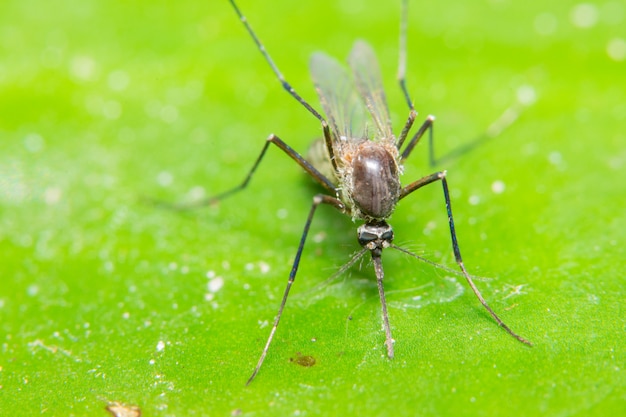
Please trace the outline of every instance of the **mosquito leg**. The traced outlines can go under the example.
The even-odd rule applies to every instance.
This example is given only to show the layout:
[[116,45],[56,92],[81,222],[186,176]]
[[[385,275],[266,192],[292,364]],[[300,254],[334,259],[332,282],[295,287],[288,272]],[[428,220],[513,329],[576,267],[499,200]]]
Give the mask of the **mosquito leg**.
[[406,0],[402,0],[402,5],[399,40],[399,56],[397,78],[402,91],[410,111],[409,117],[397,141],[397,147],[399,150],[406,138],[417,116],[413,103],[407,89],[406,84],[406,44],[407,34],[406,36],[408,13],[408,5]]
[[386,301],[383,284],[384,272],[382,265],[382,260],[380,255],[375,255],[372,252],[372,257],[374,264],[377,281],[377,285],[379,293],[382,309],[383,326],[385,331],[386,339],[385,343],[387,350],[387,355],[390,360],[394,357],[394,349],[393,345],[394,343],[389,322]]
[[259,155],[248,173],[242,183],[237,186],[218,194],[199,201],[186,204],[184,203],[172,203],[151,199],[145,199],[155,205],[162,207],[179,211],[189,210],[213,204],[238,192],[245,189],[263,158],[270,144],[274,144],[278,147],[303,168],[307,173],[310,176],[326,189],[336,195],[337,190],[330,180],[323,175],[298,153],[276,135],[271,134],[267,139]]
[[[432,167],[436,162],[434,149],[433,132],[433,127],[435,116],[429,115],[415,134],[409,142],[404,150],[401,155],[401,160],[403,161],[408,158],[411,153],[422,137],[427,130],[429,131],[429,162]],[[397,148],[400,149],[402,145],[402,142],[398,142]]]
[[442,171],[422,178],[403,188],[401,192],[400,199],[405,197],[414,191],[424,186],[439,180],[443,183],[442,184],[448,218],[453,250],[456,262],[472,290],[483,306],[490,314],[500,327],[504,328],[510,335],[519,341],[527,345],[532,346],[531,342],[520,336],[511,330],[498,316],[487,303],[474,283],[470,275],[465,268],[460,251],[457,239],[452,212],[451,203],[446,177],[446,172]]
[[436,181],[441,180],[445,177],[447,171],[440,171],[442,172],[437,172],[430,175],[424,177],[406,186],[401,190],[399,200],[400,200],[410,194],[414,191],[424,186]]
[[401,17],[399,39],[399,54],[397,78],[406,101],[410,110],[414,111],[414,105],[408,92],[406,85],[406,73],[407,39],[408,0],[403,0],[402,3]]
[[411,109],[407,120],[398,138],[396,146],[399,150],[402,145],[406,139],[412,126],[413,126],[415,120],[417,116],[417,112],[413,109]]
[[508,333],[519,341],[527,345],[532,346],[532,345],[529,341],[512,331],[498,316],[489,306],[482,296],[465,267],[461,255],[457,239],[451,207],[451,203],[445,172],[441,179],[446,205],[453,249],[456,261],[468,282],[474,293],[484,307],[501,327],[505,329]]
[[[229,0],[239,18],[273,72],[278,79],[284,89],[310,113],[321,122],[325,141],[329,154],[333,169],[336,170],[337,166],[334,154],[333,141],[330,129],[324,117],[296,92],[294,88],[288,83],[255,32],[252,28],[247,19],[240,10],[234,0]],[[327,180],[325,184],[321,184],[328,189],[329,182]]]
[[313,203],[306,221],[304,228],[289,277],[287,285],[283,295],[281,303],[276,316],[270,333],[261,355],[255,368],[246,385],[251,383],[260,369],[267,354],[280,320],[292,285],[295,279],[301,257],[306,239],[317,207],[321,204],[326,204],[331,205],[343,212],[345,208],[344,204],[339,200],[333,197],[321,194],[317,194],[313,199]]
[[[399,40],[399,56],[397,78],[402,91],[410,111],[409,118],[398,139],[397,145],[397,149],[400,150],[417,115],[411,98],[406,85],[407,28],[408,12],[408,0],[402,0],[402,7]],[[433,142],[433,131],[432,127],[435,116],[429,115],[418,131],[413,137],[402,154],[401,160],[406,159],[409,155],[427,129],[429,129],[429,160],[431,166],[435,165],[435,161]]]
[[314,109],[308,102],[304,100],[286,80],[271,57],[245,17],[236,4],[234,0],[230,0],[230,2],[241,21],[257,46],[259,50],[285,90],[322,123],[326,123],[321,114]]
[[325,144],[326,148],[328,150],[329,158],[334,172],[338,172],[338,168],[335,156],[334,154],[333,139],[329,125],[326,121],[322,121],[322,125]]

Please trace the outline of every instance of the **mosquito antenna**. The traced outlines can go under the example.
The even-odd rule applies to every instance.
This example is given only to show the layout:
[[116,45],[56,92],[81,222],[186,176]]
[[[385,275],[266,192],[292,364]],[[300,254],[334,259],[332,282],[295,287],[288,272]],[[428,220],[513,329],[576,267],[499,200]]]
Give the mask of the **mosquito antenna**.
[[353,257],[329,277],[322,282],[317,284],[309,290],[307,292],[315,291],[331,282],[344,273],[354,265],[358,260],[362,258],[364,254],[369,250],[364,248],[353,255]]
[[[455,269],[450,268],[446,266],[433,261],[418,255],[406,249],[396,245],[392,243],[391,247],[399,251],[417,259],[434,267],[455,275],[460,276],[465,276],[463,273]],[[486,277],[473,275],[473,278],[484,279],[489,279]]]
[[248,32],[253,39],[261,53],[279,80],[284,89],[322,123],[327,124],[322,115],[314,109],[308,102],[304,100],[286,80],[271,57],[245,17],[236,4],[234,0],[230,0],[230,2]]

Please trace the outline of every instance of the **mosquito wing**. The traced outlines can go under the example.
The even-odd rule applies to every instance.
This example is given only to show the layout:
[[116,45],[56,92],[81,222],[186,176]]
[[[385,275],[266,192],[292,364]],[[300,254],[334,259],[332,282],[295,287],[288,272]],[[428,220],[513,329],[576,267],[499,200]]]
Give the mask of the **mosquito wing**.
[[367,138],[367,128],[366,124],[367,116],[362,100],[358,96],[354,82],[350,74],[341,64],[331,57],[318,51],[312,55],[310,62],[310,70],[316,90],[330,126],[335,141],[363,140]]
[[369,44],[361,40],[355,42],[348,59],[349,65],[353,73],[357,89],[360,96],[371,116],[380,139],[395,141],[393,134],[390,116],[381,78],[379,64],[374,52]]

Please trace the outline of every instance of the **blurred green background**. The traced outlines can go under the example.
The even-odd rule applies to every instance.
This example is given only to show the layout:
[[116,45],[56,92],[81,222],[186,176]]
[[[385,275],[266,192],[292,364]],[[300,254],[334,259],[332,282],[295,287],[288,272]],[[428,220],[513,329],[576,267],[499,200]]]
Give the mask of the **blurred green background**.
[[[460,244],[469,272],[486,278],[476,281],[488,302],[514,330],[535,343],[531,349],[515,341],[493,323],[460,277],[389,250],[384,256],[390,317],[396,343],[396,359],[385,359],[379,302],[369,262],[330,282],[323,282],[357,250],[355,224],[330,208],[319,209],[288,306],[266,361],[254,384],[243,386],[257,361],[279,302],[315,187],[290,159],[272,148],[247,191],[210,208],[180,214],[141,203],[141,195],[181,202],[224,190],[240,182],[271,131],[302,152],[321,132],[318,122],[283,91],[226,1],[17,1],[0,3],[0,415],[107,416],[107,403],[139,406],[145,416],[236,415],[486,415],[613,416],[626,409],[626,325],[623,305],[626,214],[626,5],[618,0],[587,3],[556,1],[410,2],[408,84],[421,119],[436,114],[435,141],[442,162],[431,169],[423,143],[406,163],[405,183],[438,169],[447,169]],[[378,54],[397,132],[409,113],[395,82],[399,4],[355,0],[265,3],[242,0],[240,5],[286,77],[303,97],[318,106],[307,68],[309,54],[320,49],[343,60],[356,37],[368,40]],[[434,261],[454,267],[440,185],[421,190],[400,203],[391,221],[398,243]],[[521,109],[518,120],[498,135],[488,136],[490,124],[511,106]],[[316,365],[306,368],[292,361],[301,355],[315,357]]]

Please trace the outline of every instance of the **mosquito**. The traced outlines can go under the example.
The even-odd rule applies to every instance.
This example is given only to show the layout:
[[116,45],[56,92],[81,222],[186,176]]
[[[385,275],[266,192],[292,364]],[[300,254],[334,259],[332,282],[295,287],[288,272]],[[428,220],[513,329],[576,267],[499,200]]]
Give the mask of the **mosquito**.
[[[399,46],[398,82],[409,108],[409,115],[398,137],[394,135],[377,59],[369,44],[361,40],[356,41],[348,57],[348,69],[323,52],[313,53],[310,62],[310,72],[326,118],[296,92],[286,80],[234,0],[228,0],[265,60],[284,89],[313,116],[322,124],[323,138],[312,144],[307,159],[274,134],[270,134],[255,162],[241,184],[222,193],[198,202],[194,206],[212,204],[246,188],[271,144],[275,145],[292,159],[328,192],[314,195],[280,305],[271,330],[256,366],[247,382],[248,386],[256,377],[265,359],[276,332],[299,266],[307,237],[317,208],[321,205],[328,205],[362,223],[357,229],[357,237],[361,248],[341,270],[346,270],[369,252],[373,263],[381,305],[387,357],[394,358],[394,341],[390,327],[384,288],[383,249],[391,248],[419,259],[417,255],[393,243],[394,233],[388,221],[398,202],[424,186],[437,182],[442,184],[453,251],[457,265],[477,298],[499,326],[520,342],[530,346],[530,342],[512,331],[489,306],[474,283],[463,262],[455,230],[448,185],[445,171],[439,171],[403,186],[400,181],[404,163],[424,135],[428,131],[431,165],[434,161],[433,140],[434,116],[428,116],[414,134],[410,135],[417,113],[406,86],[406,43],[408,0],[402,0]],[[178,209],[185,209],[191,206],[174,206]]]

